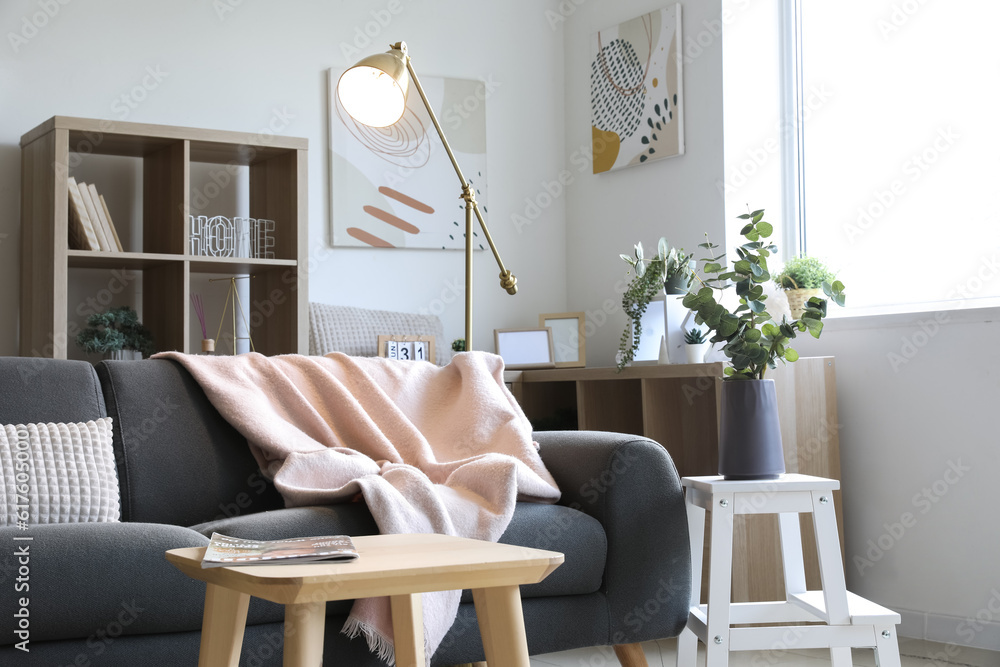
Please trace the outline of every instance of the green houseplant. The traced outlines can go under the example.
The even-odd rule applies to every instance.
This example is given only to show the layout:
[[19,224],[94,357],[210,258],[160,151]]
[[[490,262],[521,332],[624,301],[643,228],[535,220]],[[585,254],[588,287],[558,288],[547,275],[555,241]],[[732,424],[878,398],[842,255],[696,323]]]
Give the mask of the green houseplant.
[[[746,222],[740,233],[747,241],[734,249],[738,257],[731,267],[725,265],[725,254],[712,256],[718,246],[710,242],[699,245],[708,251],[709,256],[701,260],[703,277],[697,277],[697,284],[684,299],[683,304],[695,312],[695,322],[706,327],[715,335],[709,341],[722,344],[722,350],[729,361],[724,370],[720,431],[719,472],[729,479],[773,478],[785,472],[773,380],[765,378],[766,370],[776,368],[776,361],[793,362],[800,356],[789,344],[798,334],[807,331],[815,338],[820,337],[827,312],[827,301],[817,296],[809,298],[800,318],[775,322],[768,312],[763,286],[772,279],[767,262],[779,249],[767,240],[773,232],[773,225],[763,220],[764,209],[738,216]],[[840,306],[845,304],[844,285],[839,281],[822,283],[823,293]],[[735,287],[738,304],[731,312],[715,298],[731,286]]]
[[832,284],[836,278],[835,274],[827,268],[825,264],[815,257],[799,256],[788,260],[782,269],[774,278],[774,282],[785,291],[793,320],[801,318],[809,298],[820,295],[824,283]]
[[[103,354],[107,357],[121,359],[131,356],[147,356],[153,352],[153,345],[150,333],[141,323],[136,312],[128,306],[121,306],[102,313],[92,313],[87,320],[87,327],[77,335],[76,342],[86,352]],[[136,354],[126,356],[125,351],[132,351]]]
[[617,358],[617,367],[619,371],[632,361],[640,343],[642,331],[641,320],[650,302],[660,291],[670,285],[675,291],[668,289],[668,293],[684,294],[694,279],[694,273],[691,267],[692,259],[683,249],[670,247],[665,238],[659,238],[656,256],[649,259],[645,258],[642,242],[635,244],[633,256],[623,254],[619,255],[631,267],[627,274],[635,272],[622,297],[622,308],[629,320],[621,336]]

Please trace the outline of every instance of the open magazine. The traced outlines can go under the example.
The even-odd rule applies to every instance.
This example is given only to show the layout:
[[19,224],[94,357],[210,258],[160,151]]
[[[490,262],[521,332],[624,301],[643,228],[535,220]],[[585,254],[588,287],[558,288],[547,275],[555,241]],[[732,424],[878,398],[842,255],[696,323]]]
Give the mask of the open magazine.
[[331,536],[295,538],[268,541],[244,539],[213,533],[202,561],[202,568],[226,566],[274,564],[297,564],[318,561],[350,561],[359,557],[350,536]]

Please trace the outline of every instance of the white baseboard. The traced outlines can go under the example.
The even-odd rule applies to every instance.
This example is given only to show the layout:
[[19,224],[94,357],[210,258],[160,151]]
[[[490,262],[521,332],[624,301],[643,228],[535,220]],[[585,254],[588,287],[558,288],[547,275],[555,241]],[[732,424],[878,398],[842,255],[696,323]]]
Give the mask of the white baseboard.
[[995,651],[1000,647],[1000,612],[994,613],[988,609],[978,618],[969,619],[948,615],[908,610],[892,607],[901,614],[900,636],[935,642]]

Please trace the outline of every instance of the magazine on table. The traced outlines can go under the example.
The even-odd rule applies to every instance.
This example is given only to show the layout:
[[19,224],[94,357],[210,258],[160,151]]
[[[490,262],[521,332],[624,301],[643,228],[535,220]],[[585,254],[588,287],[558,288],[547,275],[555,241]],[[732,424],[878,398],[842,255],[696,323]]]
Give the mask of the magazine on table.
[[226,566],[279,564],[297,564],[321,561],[344,562],[357,559],[359,555],[351,538],[345,535],[295,538],[276,540],[252,540],[227,536],[214,532],[202,560],[202,568]]

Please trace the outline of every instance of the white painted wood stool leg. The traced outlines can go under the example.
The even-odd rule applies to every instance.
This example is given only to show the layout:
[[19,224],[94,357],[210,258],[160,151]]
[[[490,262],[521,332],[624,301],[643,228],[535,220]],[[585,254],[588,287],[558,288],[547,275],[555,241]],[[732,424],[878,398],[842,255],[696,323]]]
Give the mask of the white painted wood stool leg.
[[[691,585],[690,608],[698,608],[701,603],[701,592],[702,570],[706,512],[703,508],[692,502],[686,503],[690,542],[691,568]],[[697,656],[698,639],[689,622],[678,638],[678,644],[676,660],[677,667],[692,667],[696,664]],[[693,489],[688,489],[688,493],[698,493]]]

